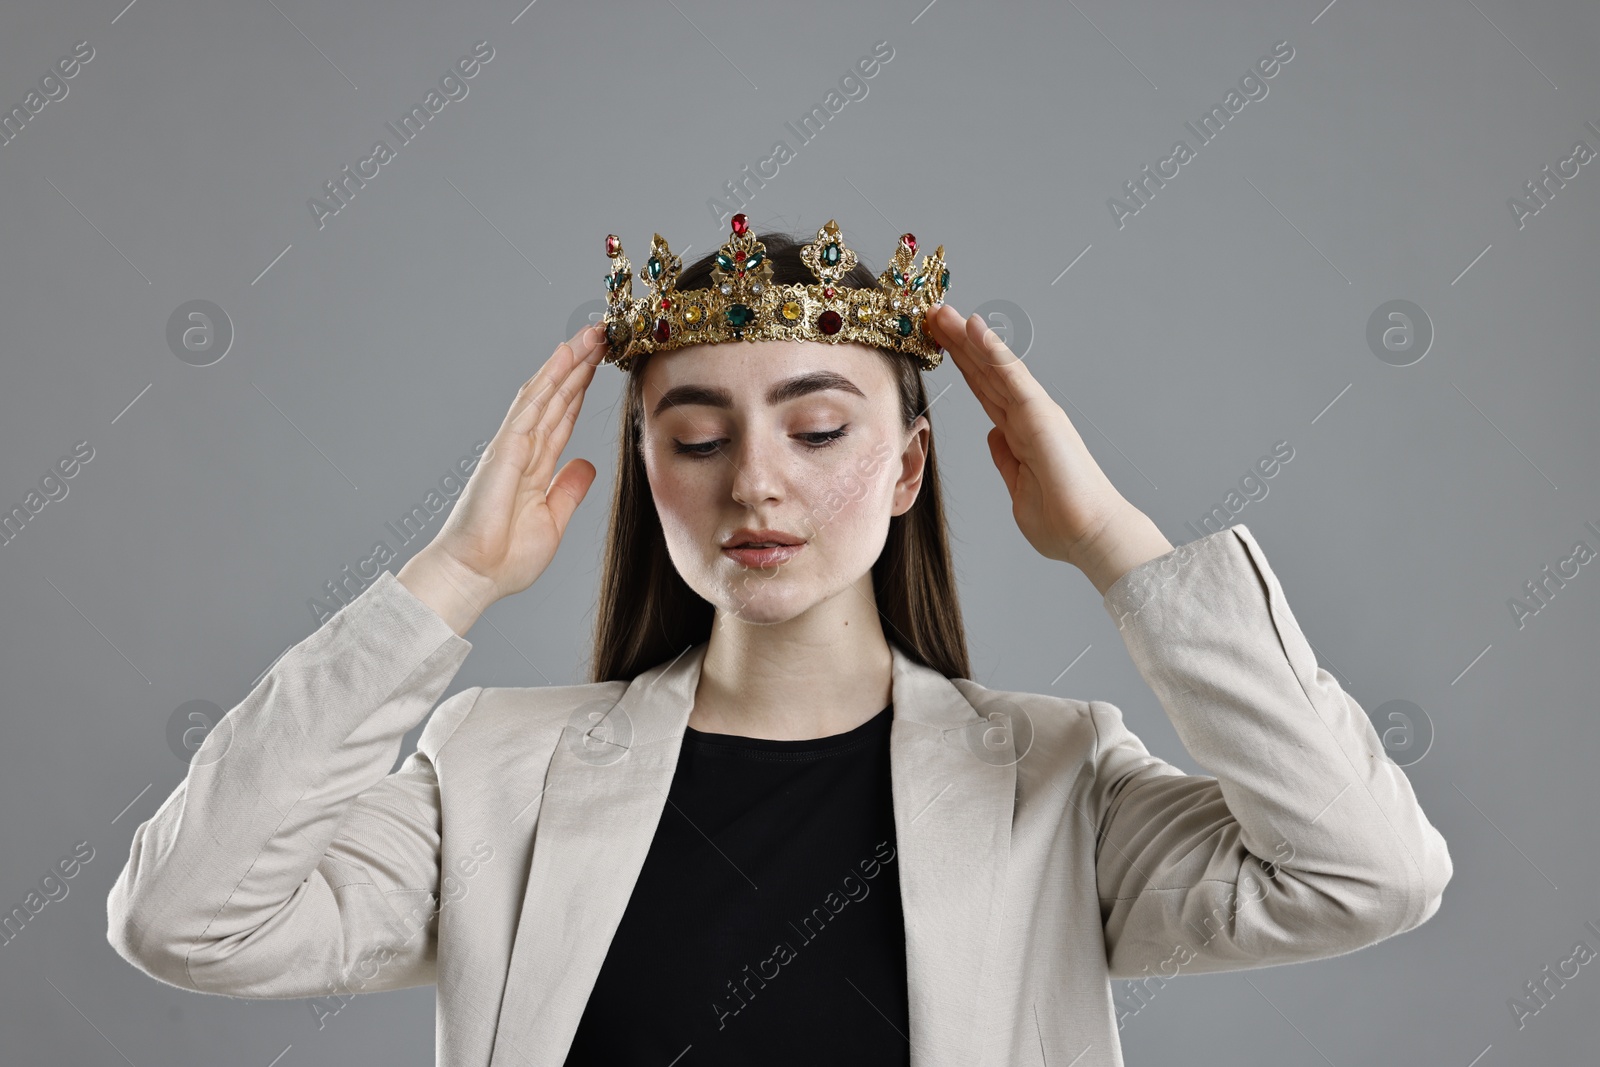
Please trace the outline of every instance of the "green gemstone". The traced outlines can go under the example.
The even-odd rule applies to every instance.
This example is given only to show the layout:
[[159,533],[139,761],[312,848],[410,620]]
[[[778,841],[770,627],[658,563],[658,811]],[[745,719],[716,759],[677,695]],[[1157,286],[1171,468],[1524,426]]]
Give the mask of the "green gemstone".
[[753,269],[761,263],[764,257],[764,252],[757,251],[746,258],[744,262],[745,270]]
[[913,280],[911,288],[914,290],[919,290],[923,287],[925,279],[923,275],[919,274]]
[[904,284],[904,274],[897,268],[892,268],[891,278],[895,285],[899,286]]
[[940,284],[941,288],[947,288],[949,284],[949,273],[948,269],[942,270]]
[[898,331],[901,336],[909,336],[912,332],[912,320],[908,315],[902,314],[898,316],[897,325]]
[[831,266],[839,263],[841,254],[837,243],[831,243],[823,248],[821,257],[824,263]]
[[733,261],[727,254],[719,252],[716,259],[718,266],[725,270],[730,271],[734,269],[734,265]]
[[647,268],[652,279],[659,278],[662,268],[661,261],[656,256],[651,256],[647,262]]
[[735,303],[727,309],[725,314],[730,325],[735,328],[743,328],[749,325],[754,319],[755,315],[753,309],[743,304]]
[[615,290],[618,284],[618,276],[615,274],[609,274],[605,276],[605,280],[608,290]]

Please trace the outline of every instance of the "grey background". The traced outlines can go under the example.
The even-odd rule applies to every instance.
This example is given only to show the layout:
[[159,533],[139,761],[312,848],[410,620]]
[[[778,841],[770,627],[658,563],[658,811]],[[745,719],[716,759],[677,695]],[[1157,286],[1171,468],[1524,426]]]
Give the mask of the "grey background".
[[[31,3],[0,12],[0,109],[10,110],[82,39],[96,54],[0,153],[1,511],[16,506],[79,440],[95,455],[1,552],[0,910],[10,910],[81,840],[95,856],[0,954],[0,1021],[8,1064],[431,1064],[432,990],[358,997],[319,1030],[310,1004],[202,997],[150,981],[106,944],[104,901],[136,827],[180,781],[186,767],[166,737],[173,710],[195,699],[231,708],[275,657],[316,628],[306,601],[382,538],[409,557],[387,528],[497,425],[514,393],[603,289],[603,235],[617,232],[636,263],[656,230],[692,259],[728,236],[707,201],[785,138],[796,156],[748,200],[754,228],[812,232],[831,216],[875,271],[904,230],[946,248],[958,310],[1009,300],[1035,332],[1027,355],[1115,483],[1176,542],[1281,440],[1295,455],[1235,517],[1259,538],[1320,658],[1370,713],[1393,699],[1421,707],[1435,736],[1407,772],[1456,863],[1440,914],[1415,932],[1333,961],[1171,982],[1121,1032],[1129,1064],[1571,1064],[1596,1045],[1597,961],[1519,1031],[1506,1002],[1600,923],[1594,787],[1600,563],[1590,563],[1520,629],[1507,602],[1599,526],[1595,272],[1600,164],[1589,164],[1520,229],[1506,202],[1581,139],[1598,149],[1600,10],[1581,2],[1261,3],[826,3],[780,8],[695,0],[629,5],[199,3]],[[979,682],[1116,702],[1153,752],[1196,772],[1085,578],[1027,548],[983,443],[986,419],[950,360],[930,375],[953,533]],[[622,375],[602,367],[570,450],[601,468],[550,572],[473,629],[474,653],[451,687],[583,681]],[[1295,50],[1268,88],[1119,230],[1106,202],[1177,139],[1280,39]],[[495,51],[469,86],[320,230],[306,206],[481,39]],[[177,358],[165,339],[173,309],[198,298],[221,306],[237,334],[224,359],[200,368]],[[1397,368],[1367,346],[1368,317],[1395,298],[1422,307],[1436,332],[1425,358]],[[881,40],[894,54],[808,145],[787,130]]]

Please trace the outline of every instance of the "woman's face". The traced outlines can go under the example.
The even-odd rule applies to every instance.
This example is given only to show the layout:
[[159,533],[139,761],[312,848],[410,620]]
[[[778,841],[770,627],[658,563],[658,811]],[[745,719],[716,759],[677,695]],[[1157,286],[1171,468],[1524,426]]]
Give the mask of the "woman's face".
[[[767,341],[688,346],[651,358],[642,372],[644,414],[643,459],[670,557],[686,584],[720,611],[749,622],[781,623],[852,589],[870,570],[885,544],[890,519],[912,507],[919,489],[930,428],[922,413],[909,429],[901,425],[896,380],[885,359],[875,349],[855,343]],[[794,547],[739,550],[739,542],[782,541]]]

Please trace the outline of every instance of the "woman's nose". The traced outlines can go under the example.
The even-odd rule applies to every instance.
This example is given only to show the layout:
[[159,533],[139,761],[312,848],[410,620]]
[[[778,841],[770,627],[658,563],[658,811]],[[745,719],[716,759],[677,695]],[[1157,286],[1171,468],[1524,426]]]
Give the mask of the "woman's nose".
[[741,445],[730,457],[735,466],[732,490],[733,500],[748,507],[781,498],[781,453],[778,448],[767,442],[758,440],[756,435],[746,434]]

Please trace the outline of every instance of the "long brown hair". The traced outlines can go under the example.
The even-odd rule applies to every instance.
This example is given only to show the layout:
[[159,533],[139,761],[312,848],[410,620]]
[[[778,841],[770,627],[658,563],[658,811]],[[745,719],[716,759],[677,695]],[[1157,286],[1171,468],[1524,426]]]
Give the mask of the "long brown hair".
[[[635,356],[628,373],[619,429],[617,463],[594,632],[592,681],[626,680],[710,638],[715,609],[686,584],[671,561],[648,482],[641,446],[644,433],[643,371],[651,355]],[[885,636],[913,659],[950,677],[970,678],[970,665],[949,548],[933,436],[930,430],[922,483],[913,507],[891,519],[885,546],[872,568],[873,587]],[[897,379],[902,421],[906,428],[929,408],[922,373],[912,356],[879,347]],[[802,241],[781,232],[759,235],[773,268],[773,284],[812,284],[816,279],[798,256]],[[714,250],[685,268],[675,283],[680,290],[710,287]],[[860,263],[841,279],[846,286],[874,288],[876,274]]]

